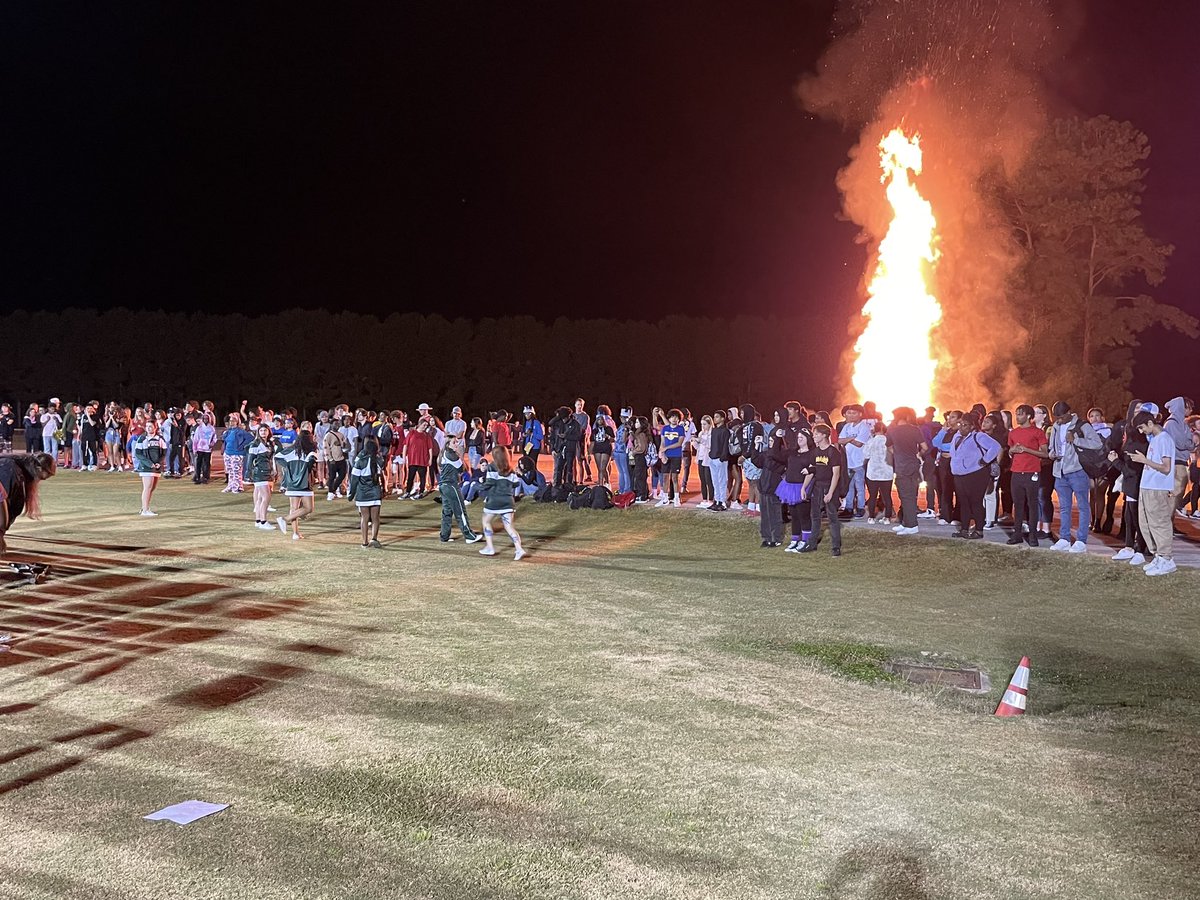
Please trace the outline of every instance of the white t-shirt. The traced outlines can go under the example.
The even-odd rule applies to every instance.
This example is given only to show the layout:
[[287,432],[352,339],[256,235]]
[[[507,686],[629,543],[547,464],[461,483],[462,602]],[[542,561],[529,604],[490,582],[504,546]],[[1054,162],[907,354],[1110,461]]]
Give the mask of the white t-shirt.
[[462,419],[454,419],[452,418],[445,423],[445,433],[453,437],[458,437],[465,433],[467,426],[467,422]]
[[[864,446],[871,436],[871,428],[864,420],[860,422],[843,424],[839,434],[840,441],[851,439],[860,441]],[[846,459],[847,468],[854,469],[861,468],[864,463],[863,447],[847,443],[842,446]]]
[[1166,473],[1159,472],[1147,465],[1143,467],[1140,483],[1140,490],[1174,491],[1174,477],[1173,470],[1174,466],[1175,444],[1173,439],[1165,430],[1156,435],[1150,437],[1148,450],[1146,454],[1147,458],[1156,463],[1161,463],[1163,457],[1167,457],[1171,467]]
[[62,425],[62,420],[58,413],[53,411],[43,412],[40,417],[40,421],[43,426],[43,437],[53,437],[55,433]]

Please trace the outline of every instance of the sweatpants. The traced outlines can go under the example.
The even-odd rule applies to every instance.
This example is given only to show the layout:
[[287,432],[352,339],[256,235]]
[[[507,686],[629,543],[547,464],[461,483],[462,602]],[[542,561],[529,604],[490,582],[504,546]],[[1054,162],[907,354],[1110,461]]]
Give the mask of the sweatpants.
[[809,501],[811,508],[811,536],[808,542],[813,546],[819,545],[821,536],[821,520],[823,511],[828,519],[832,543],[832,550],[841,551],[841,524],[838,516],[839,504],[836,495],[832,501],[826,502],[825,495],[827,487],[814,483]]
[[728,463],[722,460],[710,460],[708,464],[713,485],[714,497],[714,503],[722,505],[728,503]]
[[[918,522],[918,512],[917,499],[919,487],[919,477],[918,473],[908,474],[896,473],[895,480],[900,500],[901,523],[907,528],[917,527]],[[931,504],[928,508],[932,508]]]
[[771,543],[782,543],[783,529],[781,501],[773,492],[760,492],[759,506],[760,518],[760,532],[763,541]]
[[420,492],[425,493],[427,489],[427,480],[428,466],[410,465],[409,466],[406,486],[404,492],[411,495],[415,482],[419,478],[420,483]]
[[473,540],[476,536],[469,524],[462,495],[458,486],[448,483],[442,483],[439,487],[442,511],[441,519],[440,540],[447,541],[451,536],[452,525],[457,524],[465,540]]
[[1172,560],[1173,538],[1172,518],[1174,511],[1174,491],[1143,489],[1139,490],[1138,509],[1141,530],[1149,550],[1156,557]]

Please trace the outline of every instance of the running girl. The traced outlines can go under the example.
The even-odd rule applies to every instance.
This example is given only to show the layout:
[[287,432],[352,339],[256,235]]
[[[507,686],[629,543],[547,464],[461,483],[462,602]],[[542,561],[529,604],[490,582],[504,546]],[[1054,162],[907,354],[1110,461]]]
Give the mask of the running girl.
[[[290,524],[292,530],[292,540],[297,541],[302,539],[298,523],[312,514],[314,507],[313,491],[311,484],[311,474],[316,464],[315,446],[311,432],[301,431],[295,441],[275,454],[274,460],[282,475],[281,482],[284,493],[289,499],[289,513],[276,519],[277,524],[281,532],[286,535]],[[379,448],[375,445],[376,454]]]
[[272,429],[269,424],[260,424],[257,430],[257,435],[250,445],[247,452],[247,476],[253,487],[253,503],[255,519],[255,527],[261,530],[272,530],[273,526],[267,521],[267,517],[272,489],[275,478],[275,468],[273,458],[278,449],[273,438]]
[[372,434],[363,441],[362,448],[354,460],[351,468],[348,495],[359,510],[362,544],[362,549],[383,549],[378,537],[380,525],[382,492],[379,460],[380,448],[377,438]]
[[515,509],[513,492],[520,480],[513,470],[507,450],[499,446],[492,451],[492,469],[486,474],[484,509],[482,520],[486,547],[480,550],[480,555],[495,556],[493,522],[497,517],[513,542],[515,549],[514,560],[519,561],[526,555],[521,543],[521,539],[513,524]]
[[142,482],[141,505],[141,515],[149,517],[158,515],[150,510],[150,500],[157,486],[162,470],[164,460],[167,456],[168,444],[160,434],[158,423],[150,419],[145,426],[145,431],[133,439],[132,450],[134,462],[134,470],[140,477]]

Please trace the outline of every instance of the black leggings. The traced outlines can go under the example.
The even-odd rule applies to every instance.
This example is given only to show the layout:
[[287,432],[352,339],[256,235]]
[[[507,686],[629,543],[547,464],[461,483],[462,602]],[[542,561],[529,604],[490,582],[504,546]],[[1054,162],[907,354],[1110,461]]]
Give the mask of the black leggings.
[[892,482],[881,480],[867,480],[867,513],[869,517],[874,517],[880,505],[883,505],[885,516],[890,519],[894,514],[892,496]]
[[961,512],[961,530],[966,532],[973,519],[975,530],[981,530],[985,522],[983,499],[991,482],[991,475],[988,466],[967,474],[954,476],[956,493]]
[[643,500],[648,499],[649,493],[647,481],[648,471],[646,454],[632,454],[630,458],[632,466],[633,489],[636,495],[636,499]]
[[709,501],[713,501],[714,493],[711,472],[707,465],[701,464],[698,467],[700,477],[702,500]]
[[411,493],[415,481],[419,474],[420,484],[420,490],[423,494],[427,489],[427,480],[428,466],[419,466],[409,464],[407,483],[405,490],[406,493]]

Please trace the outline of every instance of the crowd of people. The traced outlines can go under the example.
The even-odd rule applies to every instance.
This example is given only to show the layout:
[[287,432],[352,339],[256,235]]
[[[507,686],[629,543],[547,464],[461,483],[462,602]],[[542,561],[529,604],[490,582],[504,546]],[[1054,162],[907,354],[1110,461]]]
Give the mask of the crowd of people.
[[[412,417],[402,410],[376,411],[340,404],[305,420],[297,411],[242,407],[219,420],[213,403],[192,401],[166,410],[108,402],[31,404],[20,420],[9,403],[0,405],[0,481],[6,499],[0,538],[15,517],[13,497],[36,496],[36,484],[59,468],[95,472],[135,472],[141,479],[140,514],[149,517],[159,480],[187,478],[199,486],[213,480],[212,454],[221,454],[223,493],[252,493],[253,525],[302,540],[301,523],[314,513],[316,496],[352,502],[359,509],[362,548],[379,548],[380,510],[386,498],[417,501],[435,494],[442,507],[441,541],[451,541],[456,528],[467,543],[486,542],[480,553],[495,556],[495,530],[499,526],[512,540],[515,560],[526,556],[513,520],[519,499],[559,495],[588,482],[612,488],[631,503],[676,508],[688,503],[714,513],[737,511],[759,519],[761,547],[814,553],[828,530],[831,554],[841,556],[843,520],[889,525],[898,536],[918,535],[922,523],[953,529],[952,536],[973,541],[994,528],[1008,528],[1008,544],[1085,553],[1090,532],[1111,533],[1119,520],[1123,546],[1112,559],[1143,567],[1148,576],[1172,573],[1174,517],[1200,518],[1200,421],[1189,398],[1177,397],[1162,405],[1134,400],[1115,423],[1100,409],[1076,410],[1066,401],[989,411],[980,403],[967,411],[899,408],[886,417],[870,403],[844,405],[838,419],[791,400],[765,417],[751,404],[694,415],[687,408],[653,408],[648,416],[600,405],[590,414],[583,399],[557,409],[545,423],[531,405],[516,416],[503,409],[467,420],[458,406],[443,421],[423,402]],[[16,466],[11,444],[20,425],[27,461]],[[467,507],[482,498],[482,531],[471,528]],[[273,493],[288,497],[288,510],[271,520]]]

